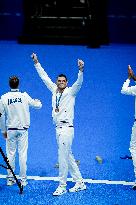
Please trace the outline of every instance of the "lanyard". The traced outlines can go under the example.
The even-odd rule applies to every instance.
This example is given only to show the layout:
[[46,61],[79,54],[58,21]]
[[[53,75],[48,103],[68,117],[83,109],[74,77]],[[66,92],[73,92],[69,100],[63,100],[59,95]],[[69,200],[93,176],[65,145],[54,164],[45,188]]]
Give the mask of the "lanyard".
[[56,94],[56,108],[60,107],[59,106],[60,100],[62,96],[62,92],[59,97],[59,99]]

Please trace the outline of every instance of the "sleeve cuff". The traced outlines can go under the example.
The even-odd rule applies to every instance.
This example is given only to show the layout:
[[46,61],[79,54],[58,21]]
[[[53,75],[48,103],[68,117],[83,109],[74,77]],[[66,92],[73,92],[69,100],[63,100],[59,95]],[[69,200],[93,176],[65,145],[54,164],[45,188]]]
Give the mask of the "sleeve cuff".
[[38,63],[34,64],[35,67],[39,67],[40,65],[39,61]]

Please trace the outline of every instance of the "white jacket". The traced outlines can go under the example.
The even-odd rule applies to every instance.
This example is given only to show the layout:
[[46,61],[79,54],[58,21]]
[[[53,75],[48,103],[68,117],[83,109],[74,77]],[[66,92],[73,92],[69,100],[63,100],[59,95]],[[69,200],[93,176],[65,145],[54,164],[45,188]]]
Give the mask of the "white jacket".
[[59,112],[55,112],[56,104],[56,95],[57,85],[51,81],[47,74],[41,66],[41,65],[42,64],[38,63],[34,65],[40,77],[43,81],[44,83],[47,87],[52,93],[52,114],[53,120],[56,125],[60,125],[61,123],[61,121],[65,121],[70,124],[68,125],[73,125],[74,114],[74,110],[75,100],[77,94],[81,87],[83,80],[83,71],[82,73],[79,69],[78,78],[74,84],[73,83],[72,87],[66,87],[63,92],[60,101],[59,108]]
[[18,129],[29,128],[30,124],[30,115],[29,108],[30,106],[38,109],[42,107],[42,105],[40,101],[36,99],[37,100],[32,99],[26,92],[22,93],[17,89],[11,89],[11,91],[1,96],[0,105],[0,127],[2,132],[4,132],[8,130],[8,128],[16,128]]
[[129,86],[130,82],[130,81],[128,78],[124,83],[122,87],[121,92],[122,94],[135,96],[135,120],[136,118],[136,85],[134,86]]

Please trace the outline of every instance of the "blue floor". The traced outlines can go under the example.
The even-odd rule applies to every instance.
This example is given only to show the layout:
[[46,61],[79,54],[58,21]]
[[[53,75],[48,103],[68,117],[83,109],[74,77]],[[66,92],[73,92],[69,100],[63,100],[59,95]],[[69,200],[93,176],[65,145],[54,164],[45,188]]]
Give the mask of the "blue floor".
[[[71,193],[67,192],[67,193],[61,196],[57,197],[52,197],[52,193],[57,186],[58,184],[54,182],[54,183],[49,181],[47,182],[29,180],[29,185],[25,188],[22,195],[19,194],[18,191],[17,187],[15,185],[11,187],[7,187],[4,180],[1,180],[0,187],[0,203],[4,205],[10,204],[11,205],[19,204],[20,205],[32,205],[30,204],[39,205],[44,205],[48,204],[55,205],[105,205],[135,205],[136,200],[135,197],[135,191],[131,190],[130,186],[117,185],[95,184],[87,184],[87,190],[85,191],[80,192],[76,193]],[[68,188],[69,188],[73,185],[70,183],[68,183]]]
[[[135,57],[136,49],[136,45],[113,44],[96,49],[90,49],[85,46],[59,45],[22,45],[18,44],[14,41],[0,41],[0,96],[8,91],[8,78],[12,75],[18,75],[20,78],[20,90],[28,92],[33,98],[39,98],[42,102],[43,106],[41,110],[31,110],[31,126],[29,130],[28,170],[27,172],[28,176],[54,177],[58,175],[58,169],[54,168],[57,161],[57,148],[54,125],[52,124],[51,109],[51,93],[44,85],[34,68],[33,63],[30,56],[33,51],[39,56],[39,60],[46,71],[54,82],[58,74],[63,73],[67,75],[69,81],[68,85],[71,86],[76,79],[78,70],[77,65],[77,58],[83,59],[85,63],[84,80],[83,85],[76,99],[74,127],[75,125],[75,136],[73,144],[73,152],[76,159],[80,160],[80,169],[82,174],[85,179],[120,181],[134,182],[134,176],[132,160],[123,160],[119,157],[126,155],[130,155],[129,148],[131,129],[134,119],[134,97],[122,95],[120,92],[123,82],[127,79],[127,65],[130,64],[136,73],[136,62]],[[76,193],[68,193],[60,197],[53,197],[52,193],[56,188],[59,182],[49,181],[41,181],[29,180],[29,185],[25,187],[23,195],[20,195],[17,186],[7,187],[5,179],[0,179],[0,204],[12,205],[13,204],[44,204],[63,205],[67,204],[76,205],[80,204],[91,205],[136,205],[136,192],[132,190],[131,186],[98,184],[93,184],[87,183],[87,191]],[[99,164],[95,159],[96,155],[102,156],[103,164]],[[5,142],[1,135],[0,145],[5,153]],[[0,174],[6,174],[6,170],[0,167]],[[68,182],[68,187],[73,186],[72,182]],[[0,164],[4,162],[0,155]],[[19,170],[17,161],[17,166],[16,175]]]

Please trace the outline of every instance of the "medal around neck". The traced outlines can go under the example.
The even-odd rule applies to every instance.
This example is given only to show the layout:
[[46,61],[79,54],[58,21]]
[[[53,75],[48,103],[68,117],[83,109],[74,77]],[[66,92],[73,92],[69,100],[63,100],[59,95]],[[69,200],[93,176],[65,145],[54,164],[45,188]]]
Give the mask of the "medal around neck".
[[57,114],[59,112],[59,108],[56,108],[55,111]]
[[59,97],[56,95],[56,105],[55,112],[58,113],[59,111],[59,106],[62,95],[62,92]]

